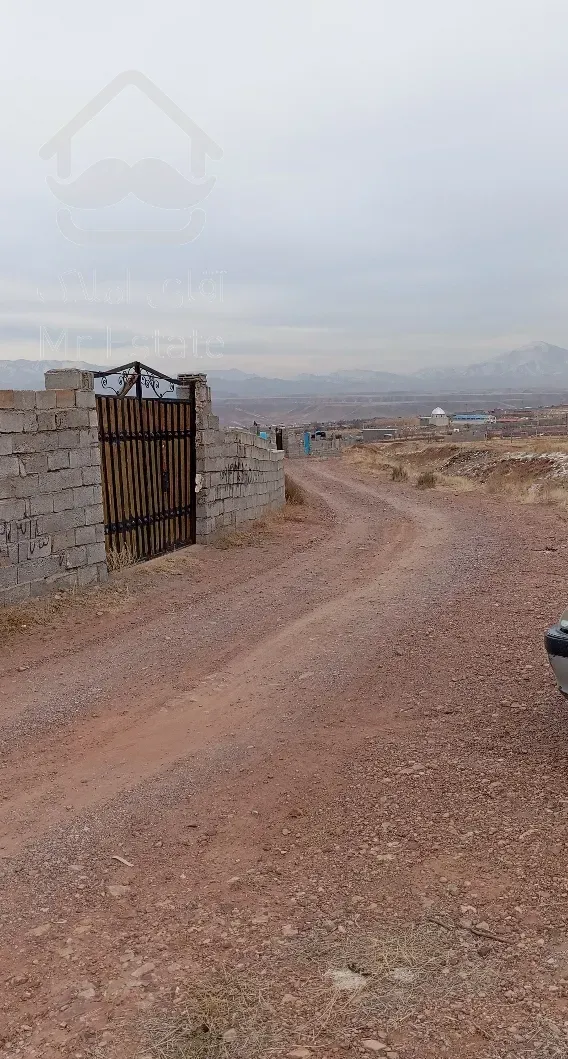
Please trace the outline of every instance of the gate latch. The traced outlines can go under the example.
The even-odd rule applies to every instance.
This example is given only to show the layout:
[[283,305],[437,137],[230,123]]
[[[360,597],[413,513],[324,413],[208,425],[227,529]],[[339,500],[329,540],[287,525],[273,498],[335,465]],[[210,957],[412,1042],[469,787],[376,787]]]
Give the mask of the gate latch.
[[162,471],[162,490],[164,493],[169,492],[170,484],[170,476],[168,471]]

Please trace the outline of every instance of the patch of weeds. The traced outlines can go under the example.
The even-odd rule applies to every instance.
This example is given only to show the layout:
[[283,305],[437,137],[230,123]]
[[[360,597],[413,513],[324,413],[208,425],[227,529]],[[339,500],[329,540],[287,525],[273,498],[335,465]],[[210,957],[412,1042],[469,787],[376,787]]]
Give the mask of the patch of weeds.
[[135,552],[131,549],[130,545],[125,543],[120,549],[114,547],[107,550],[107,564],[109,571],[118,571],[131,566],[138,562],[138,558]]
[[437,477],[433,471],[425,471],[418,475],[416,482],[416,487],[421,489],[432,488],[436,487]]
[[285,498],[287,503],[294,505],[304,505],[307,499],[305,490],[287,474],[285,476]]
[[408,479],[408,473],[405,468],[401,465],[397,465],[392,468],[391,477],[392,482],[406,482]]

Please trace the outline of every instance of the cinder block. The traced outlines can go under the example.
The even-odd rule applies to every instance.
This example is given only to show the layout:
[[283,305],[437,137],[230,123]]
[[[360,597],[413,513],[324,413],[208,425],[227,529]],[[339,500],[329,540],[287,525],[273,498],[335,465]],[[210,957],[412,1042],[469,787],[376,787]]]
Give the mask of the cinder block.
[[99,523],[103,523],[104,519],[102,503],[85,507],[85,524],[90,525]]
[[94,377],[92,373],[78,369],[53,369],[47,371],[44,376],[46,390],[63,389],[90,390],[94,390]]
[[10,564],[12,565],[0,566],[0,590],[4,590],[17,584],[17,564]]
[[54,391],[56,400],[56,409],[75,408],[75,397],[76,391],[73,389],[58,389]]
[[53,494],[53,508],[54,512],[58,512],[68,510],[74,508],[73,490],[72,488]]
[[91,457],[91,451],[90,447],[80,447],[69,451],[69,467],[84,467],[90,465]]
[[87,562],[90,564],[94,564],[106,561],[106,556],[105,545],[102,543],[96,543],[87,546]]
[[30,583],[25,584],[15,585],[1,592],[0,593],[0,603],[5,606],[22,602],[30,597]]
[[99,523],[94,526],[95,532],[95,543],[105,543],[105,531],[103,523]]
[[60,591],[70,591],[77,585],[77,570],[72,570],[49,578],[45,580],[33,582],[30,585],[31,596],[35,598],[48,596]]
[[37,426],[39,431],[54,431],[56,428],[56,410],[48,410],[46,411],[37,411]]
[[75,530],[85,525],[85,510],[80,508],[76,509],[71,507],[65,510],[60,510],[44,516],[42,527],[44,533],[54,535],[61,533],[65,533],[71,530]]
[[96,410],[89,410],[88,413],[89,422],[89,426],[98,430],[98,415]]
[[0,456],[10,455],[13,451],[13,440],[11,436],[7,434],[2,434],[0,437]]
[[39,410],[47,410],[55,408],[56,404],[56,391],[36,391],[35,396],[36,408]]
[[0,501],[0,521],[10,521],[22,519],[26,517],[26,506],[23,499],[7,499]]
[[40,494],[29,497],[29,514],[31,517],[54,512],[53,511],[53,504],[54,502],[53,495],[49,494]]
[[[97,528],[93,524],[88,526],[82,526],[73,531],[74,533],[74,544],[78,546],[99,543],[97,540]],[[104,538],[104,527],[103,529],[103,540]]]
[[63,429],[57,431],[56,437],[57,439],[57,444],[59,448],[71,450],[82,446],[81,437],[82,432],[78,430]]
[[[46,472],[48,468],[48,454],[36,452],[34,453],[21,454],[19,457],[19,462],[26,474],[35,473]],[[0,468],[1,466],[1,457],[0,459]]]
[[76,542],[75,538],[76,530],[72,528],[62,532],[54,534],[51,539],[52,547],[52,553],[55,554],[66,553],[70,548],[75,547]]
[[104,563],[97,564],[97,577],[99,583],[103,583],[107,581],[109,576],[107,563],[106,558]]
[[55,413],[55,420],[57,429],[63,430],[68,429],[72,430],[86,428],[92,425],[90,421],[91,412],[87,409],[80,409],[73,407],[67,408],[57,409]]
[[70,468],[57,471],[49,471],[39,477],[39,492],[56,492],[81,486],[81,468]]
[[95,409],[96,407],[96,396],[94,391],[80,391],[75,391],[75,403],[78,408]]
[[99,464],[98,466],[90,466],[82,468],[82,477],[83,485],[101,485],[101,468]]
[[18,457],[11,455],[0,456],[0,478],[11,476],[18,476],[20,472],[20,463]]
[[27,499],[38,494],[39,474],[32,473],[22,477],[14,478],[14,496],[18,498]]
[[87,548],[84,546],[76,546],[69,549],[66,556],[66,568],[69,569],[86,566],[87,560]]
[[0,433],[21,433],[24,429],[24,423],[25,413],[18,411],[0,409]]
[[14,400],[15,391],[11,390],[0,390],[0,410],[7,410],[14,409],[15,405],[15,398]]
[[35,391],[29,390],[18,390],[13,392],[13,408],[20,410],[31,410],[36,408],[36,395]]
[[58,445],[58,440],[56,432],[38,432],[13,435],[12,440],[13,453],[34,452],[43,452],[54,451]]
[[80,507],[94,504],[96,500],[93,486],[81,486],[73,490],[74,507]]
[[78,440],[76,444],[85,447],[97,444],[99,439],[98,434],[98,428],[90,427],[89,429],[80,429]]
[[98,571],[96,566],[87,566],[77,570],[77,582],[79,586],[84,587],[94,584],[98,581]]
[[62,449],[58,449],[51,453],[48,453],[47,460],[47,466],[50,471],[65,469],[70,468],[70,451]]
[[22,584],[33,581],[45,580],[47,578],[62,572],[62,556],[54,555],[42,557],[25,561],[18,564],[18,584]]

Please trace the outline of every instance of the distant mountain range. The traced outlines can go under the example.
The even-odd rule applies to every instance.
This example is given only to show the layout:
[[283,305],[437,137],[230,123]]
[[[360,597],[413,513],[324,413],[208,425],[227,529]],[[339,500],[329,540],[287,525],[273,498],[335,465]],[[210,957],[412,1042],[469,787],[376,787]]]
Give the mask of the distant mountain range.
[[[494,358],[461,368],[426,368],[407,374],[367,370],[342,370],[327,374],[301,374],[289,379],[273,378],[244,372],[237,369],[211,370],[207,372],[215,398],[318,396],[329,396],[403,393],[408,394],[485,393],[521,390],[535,391],[548,390],[557,391],[568,388],[568,349],[538,341]],[[50,368],[79,367],[85,370],[101,370],[97,366],[81,362],[10,360],[0,360],[0,389],[43,389],[43,373]]]

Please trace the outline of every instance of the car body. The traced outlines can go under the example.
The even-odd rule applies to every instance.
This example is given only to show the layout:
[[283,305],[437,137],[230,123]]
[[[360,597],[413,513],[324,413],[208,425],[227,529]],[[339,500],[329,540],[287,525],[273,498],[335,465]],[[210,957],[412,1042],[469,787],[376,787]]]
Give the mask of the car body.
[[559,689],[564,696],[568,697],[568,610],[566,610],[561,617],[558,624],[548,629],[545,634],[545,646],[551,666],[555,675]]

